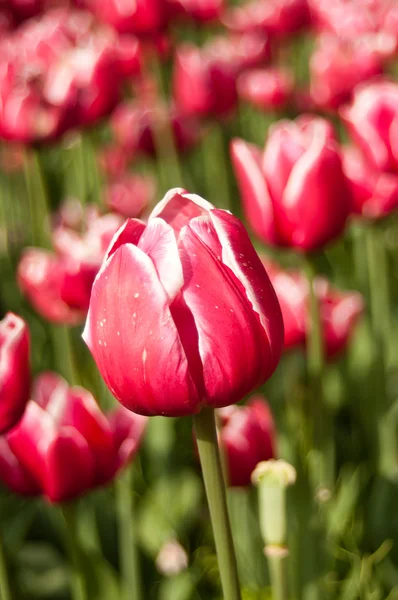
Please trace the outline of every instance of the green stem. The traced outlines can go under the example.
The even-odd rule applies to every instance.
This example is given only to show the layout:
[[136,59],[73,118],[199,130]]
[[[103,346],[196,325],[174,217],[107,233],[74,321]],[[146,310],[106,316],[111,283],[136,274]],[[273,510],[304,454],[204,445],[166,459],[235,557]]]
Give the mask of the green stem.
[[122,600],[141,600],[142,596],[142,591],[137,544],[137,534],[135,526],[136,521],[134,513],[134,493],[132,488],[133,478],[133,468],[129,467],[116,481],[117,507],[119,538],[119,552],[121,569],[122,587]]
[[74,504],[65,504],[61,506],[61,512],[65,522],[65,527],[64,529],[67,549],[69,554],[69,557],[73,567],[72,592],[73,600],[89,600],[89,598],[83,564],[83,554],[80,546],[78,534],[78,523],[76,507]]
[[265,553],[267,558],[269,569],[273,596],[273,600],[288,600],[289,596],[288,585],[288,553],[287,549],[280,547],[271,547],[265,547]]
[[210,408],[203,408],[201,412],[193,417],[200,459],[213,529],[223,592],[225,600],[241,600],[241,596],[238,575],[237,566],[227,508],[226,496],[216,432],[214,409]]
[[0,535],[0,600],[11,600],[12,596],[9,582],[7,565],[3,542],[3,541]]
[[47,192],[41,165],[39,151],[33,149],[29,154],[26,150],[25,159],[25,176],[29,205],[30,217],[32,232],[32,241],[34,245],[49,248],[51,247],[51,242],[50,227],[48,215],[48,211]]
[[73,385],[78,383],[73,357],[73,352],[71,336],[71,331],[67,326],[61,325],[51,325],[51,335],[54,355],[58,372],[67,380],[70,385]]
[[231,195],[230,195],[228,174],[226,164],[225,151],[222,127],[217,123],[212,123],[211,127],[205,136],[201,145],[201,149],[206,187],[206,198],[218,207],[233,211],[234,207],[231,204]]
[[374,397],[377,397],[377,412],[378,464],[380,472],[388,477],[391,476],[396,477],[398,472],[397,455],[397,442],[394,421],[389,416],[390,406],[386,385],[386,380],[388,349],[388,345],[391,327],[390,322],[390,304],[388,282],[388,271],[387,260],[383,238],[384,231],[376,225],[369,227],[366,233],[366,244],[368,264],[371,321],[373,337],[375,348],[375,364],[371,374],[372,378],[371,384],[374,388]]
[[313,420],[313,444],[312,461],[310,465],[315,485],[319,491],[331,492],[334,484],[334,451],[332,418],[324,403],[323,392],[323,375],[325,363],[324,354],[324,347],[320,308],[320,304],[316,294],[316,272],[311,259],[307,256],[304,263],[309,289],[310,313],[310,325],[307,340],[307,359],[309,379],[311,388],[311,413]]

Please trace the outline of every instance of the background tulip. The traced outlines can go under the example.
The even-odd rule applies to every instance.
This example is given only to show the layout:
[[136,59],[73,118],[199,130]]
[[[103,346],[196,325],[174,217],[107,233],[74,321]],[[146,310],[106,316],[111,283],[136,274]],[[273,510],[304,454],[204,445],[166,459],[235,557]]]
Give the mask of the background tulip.
[[51,502],[62,502],[81,495],[93,488],[106,483],[112,479],[120,468],[129,462],[137,451],[147,420],[120,407],[108,417],[102,413],[92,395],[86,389],[75,387],[69,388],[66,382],[54,373],[44,373],[36,380],[33,392],[33,398],[28,404],[21,423],[0,441],[0,479],[13,491],[19,493],[42,494]]
[[12,313],[8,313],[0,322],[0,433],[4,433],[13,427],[18,422],[22,415],[29,399],[30,389],[29,339],[28,329],[23,319]]
[[259,462],[275,458],[276,453],[275,446],[275,429],[272,415],[269,406],[261,396],[253,396],[245,406],[232,406],[223,408],[218,411],[218,415],[220,426],[219,438],[221,447],[226,459],[228,483],[231,486],[243,487],[250,486],[252,473]]
[[231,156],[239,186],[246,216],[255,233],[268,244],[283,246],[288,246],[305,251],[315,250],[334,240],[343,231],[350,208],[350,196],[341,161],[339,145],[334,137],[332,126],[326,120],[316,117],[303,116],[294,121],[282,121],[272,127],[263,153],[256,147],[241,140],[233,140],[231,144]]
[[[233,404],[271,375],[279,360],[283,335],[282,321],[279,306],[265,271],[241,223],[228,212],[214,209],[211,203],[178,189],[171,190],[152,212],[147,225],[137,220],[129,220],[114,239],[94,284],[84,337],[107,384],[115,395],[126,407],[143,414],[180,415],[197,413],[203,405],[217,407]],[[217,323],[217,339],[211,332]]]

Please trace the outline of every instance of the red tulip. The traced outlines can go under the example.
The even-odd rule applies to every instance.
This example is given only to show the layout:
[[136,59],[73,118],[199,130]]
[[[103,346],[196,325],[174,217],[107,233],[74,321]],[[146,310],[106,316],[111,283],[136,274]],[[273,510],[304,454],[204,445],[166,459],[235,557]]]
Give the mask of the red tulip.
[[[321,320],[326,358],[332,359],[346,348],[353,333],[357,322],[363,311],[363,298],[358,292],[344,292],[334,289],[324,277],[318,277],[316,281],[316,293],[320,304]],[[292,270],[285,271],[267,259],[262,259],[276,293],[281,307],[283,317],[285,337],[284,342],[285,350],[305,345],[310,325],[309,294],[307,279],[300,272]]]
[[105,0],[84,0],[84,6],[94,13],[98,19],[112,26],[118,31],[122,33],[132,33],[138,35],[152,35],[162,29],[165,23],[165,4],[163,0],[133,0]]
[[136,219],[129,219],[115,237],[94,284],[84,336],[105,381],[116,397],[128,408],[141,414],[174,416],[198,413],[203,406],[220,407],[234,403],[268,378],[277,366],[283,341],[282,320],[277,300],[264,269],[241,223],[227,211],[219,210],[198,196],[185,193],[181,188],[170,191],[151,213],[147,225]]
[[238,91],[240,98],[251,103],[261,109],[266,111],[282,109],[290,100],[293,92],[293,77],[287,72],[280,69],[272,68],[259,68],[244,72],[239,78],[238,83]]
[[22,291],[28,298],[36,310],[45,318],[53,322],[73,325],[80,322],[84,319],[88,309],[92,285],[110,241],[122,222],[121,216],[109,214],[102,217],[95,216],[88,223],[87,230],[83,236],[79,236],[75,231],[61,226],[54,231],[53,238],[56,254],[39,248],[31,248],[25,249],[18,267],[18,281]]
[[106,28],[98,28],[90,14],[80,11],[55,9],[38,18],[32,19],[23,24],[4,41],[0,58],[0,136],[6,139],[27,143],[43,142],[56,139],[68,129],[91,124],[111,111],[119,99],[119,93],[124,73],[132,74],[133,66],[137,61],[138,46],[123,47],[115,34]]
[[271,127],[263,155],[260,149],[239,139],[232,140],[231,155],[242,198],[244,209],[248,220],[255,233],[268,244],[292,247],[304,251],[311,251],[322,247],[336,238],[342,233],[350,208],[350,201],[347,183],[343,173],[339,147],[334,137],[333,129],[330,123],[322,118],[306,116],[301,116],[295,121],[282,120]]
[[106,202],[110,209],[126,217],[139,217],[151,202],[154,197],[156,186],[155,180],[149,176],[136,175],[127,175],[109,184],[105,192]]
[[54,373],[44,373],[37,379],[33,393],[33,398],[28,404],[20,424],[0,440],[0,479],[13,491],[24,494],[43,495],[51,502],[62,502],[79,496],[96,487],[106,484],[116,475],[117,471],[129,462],[137,452],[145,427],[146,419],[120,407],[108,416],[103,414],[92,395],[85,389],[77,387],[69,387],[63,379]]
[[398,209],[398,175],[390,173],[385,173],[375,170],[366,163],[360,151],[354,147],[350,146],[343,149],[343,165],[344,171],[351,189],[351,195],[353,200],[352,207],[354,213],[370,219],[376,219],[384,217]]
[[174,19],[180,17],[190,18],[191,19],[202,23],[206,23],[218,20],[223,12],[224,6],[224,0],[168,0],[167,3],[169,18]]
[[382,57],[376,48],[372,44],[372,40],[368,38],[351,42],[345,42],[332,35],[323,35],[318,38],[317,45],[310,61],[311,87],[311,95],[316,105],[320,107],[335,110],[343,103],[349,101],[356,85],[382,72]]
[[232,406],[220,409],[217,413],[220,424],[219,441],[226,460],[228,484],[232,486],[246,487],[251,485],[251,474],[259,462],[275,458],[276,433],[273,418],[268,403],[260,396],[253,396],[245,406]]
[[377,170],[385,172],[398,172],[398,83],[381,80],[376,82],[362,85],[355,90],[353,101],[349,107],[341,110],[342,116],[350,132],[368,160]]
[[162,106],[158,103],[154,106],[145,107],[142,102],[124,102],[119,105],[112,115],[111,122],[112,131],[118,144],[132,156],[139,154],[156,155],[156,146],[154,136],[155,126],[161,133],[162,128],[166,126],[171,128],[177,150],[184,152],[195,144],[199,136],[197,125],[192,119],[188,118],[175,109]]
[[307,0],[254,0],[250,2],[230,9],[225,15],[224,20],[225,25],[231,30],[237,32],[259,32],[269,34],[276,37],[280,37],[285,36],[300,30],[310,22],[310,15],[308,7]]
[[19,317],[12,313],[8,313],[0,322],[0,433],[4,433],[16,425],[23,413],[29,399],[30,389],[29,340],[29,335],[26,323]]

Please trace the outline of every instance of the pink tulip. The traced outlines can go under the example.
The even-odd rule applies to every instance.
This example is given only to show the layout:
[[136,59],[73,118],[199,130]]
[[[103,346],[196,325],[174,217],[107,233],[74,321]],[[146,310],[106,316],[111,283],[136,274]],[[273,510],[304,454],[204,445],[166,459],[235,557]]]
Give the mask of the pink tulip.
[[224,8],[224,0],[167,0],[167,9],[169,14],[169,18],[174,20],[176,18],[182,17],[191,19],[200,23],[206,23],[219,20]]
[[262,396],[253,396],[245,406],[231,406],[217,410],[220,426],[219,441],[226,460],[228,485],[233,486],[246,487],[251,485],[251,474],[259,462],[275,458],[276,434],[272,414],[268,404]]
[[24,494],[45,496],[50,502],[63,502],[79,496],[94,488],[105,484],[115,477],[116,473],[131,460],[137,451],[145,428],[146,419],[120,407],[108,416],[103,414],[92,395],[85,389],[78,387],[69,387],[65,381],[55,373],[43,373],[36,381],[32,399],[28,404],[20,424],[0,440],[0,480],[13,491]]
[[371,83],[356,87],[352,103],[349,107],[341,109],[341,114],[354,139],[371,165],[376,169],[383,172],[398,172],[398,83],[386,80],[381,80]]
[[110,183],[105,191],[106,202],[109,208],[119,214],[129,218],[139,217],[153,200],[156,189],[156,183],[154,179],[148,175],[144,176],[136,174],[132,175],[128,174]]
[[52,237],[57,254],[40,248],[29,248],[25,249],[18,267],[18,281],[21,289],[37,311],[46,319],[53,322],[74,325],[84,320],[89,306],[92,285],[110,241],[122,222],[122,217],[110,214],[101,217],[95,216],[87,224],[87,229],[83,236],[79,236],[77,232],[63,226],[56,228]]
[[102,0],[99,2],[96,0],[84,0],[84,6],[94,13],[98,19],[112,26],[118,31],[122,33],[132,33],[138,35],[146,35],[150,36],[162,29],[165,23],[165,2],[162,0],[136,0],[132,3],[131,0]]
[[28,330],[24,320],[12,313],[8,313],[0,322],[0,433],[2,434],[14,427],[21,417],[29,400],[30,388],[29,339]]
[[339,145],[336,141],[331,124],[322,118],[303,115],[295,121],[283,120],[272,125],[263,154],[259,148],[240,139],[233,140],[231,144],[231,155],[247,219],[256,234],[268,244],[291,247],[304,251],[316,250],[338,237],[343,231],[350,208],[350,198],[347,184],[342,168]]
[[284,70],[273,68],[259,68],[244,72],[239,78],[238,83],[238,93],[240,98],[265,111],[282,109],[288,103],[292,96],[294,83],[292,75]]
[[136,219],[129,219],[115,237],[93,286],[90,308],[83,337],[90,348],[102,376],[114,395],[128,408],[141,414],[174,416],[198,413],[203,406],[220,407],[235,403],[270,376],[277,366],[283,341],[282,320],[277,300],[264,269],[241,222],[228,212],[216,209],[206,201],[181,189],[173,189],[155,208],[146,224]]
[[[345,350],[354,332],[357,322],[363,311],[364,302],[361,295],[356,292],[344,292],[334,289],[324,277],[318,277],[316,281],[316,294],[320,303],[321,321],[326,357],[330,360]],[[284,342],[285,350],[306,345],[310,324],[309,298],[308,281],[300,272],[292,270],[285,271],[267,259],[262,259],[266,268],[280,304],[283,316],[285,337]]]
[[352,202],[352,210],[354,214],[357,214],[369,219],[377,219],[387,216],[398,209],[398,175],[390,173],[385,173],[375,170],[367,164],[359,150],[352,146],[343,148],[343,166],[345,174],[351,189]]

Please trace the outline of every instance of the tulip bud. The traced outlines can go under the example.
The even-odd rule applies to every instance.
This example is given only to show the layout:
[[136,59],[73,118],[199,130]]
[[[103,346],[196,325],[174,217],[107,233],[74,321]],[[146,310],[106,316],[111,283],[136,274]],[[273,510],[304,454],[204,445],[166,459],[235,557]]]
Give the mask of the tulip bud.
[[319,117],[301,116],[295,121],[282,120],[272,126],[263,154],[260,149],[239,139],[232,140],[231,157],[240,189],[246,216],[256,234],[268,244],[291,247],[304,251],[317,250],[332,241],[342,233],[350,210],[350,198],[347,182],[343,172],[339,148],[331,123]]
[[[215,408],[233,404],[267,379],[277,366],[282,348],[283,336],[282,318],[277,300],[266,273],[242,224],[229,212],[217,209],[200,197],[175,188],[152,211],[147,224],[135,219],[128,220],[115,236],[93,287],[84,337],[109,388],[126,407],[140,414],[174,416],[198,413],[204,405]],[[218,336],[212,335],[216,327]]]
[[220,423],[219,440],[226,463],[227,471],[227,481],[230,486],[249,486],[251,482],[251,474],[256,465],[261,461],[268,460],[275,457],[275,429],[272,415],[268,405],[261,396],[251,398],[246,406],[233,406],[220,409],[217,414]]
[[30,386],[29,343],[29,334],[25,322],[19,317],[12,313],[8,313],[0,322],[0,433],[2,434],[14,427],[21,417],[29,400]]
[[156,565],[157,569],[160,573],[169,577],[177,575],[188,567],[188,557],[187,553],[180,543],[176,539],[171,539],[162,546],[156,559]]

